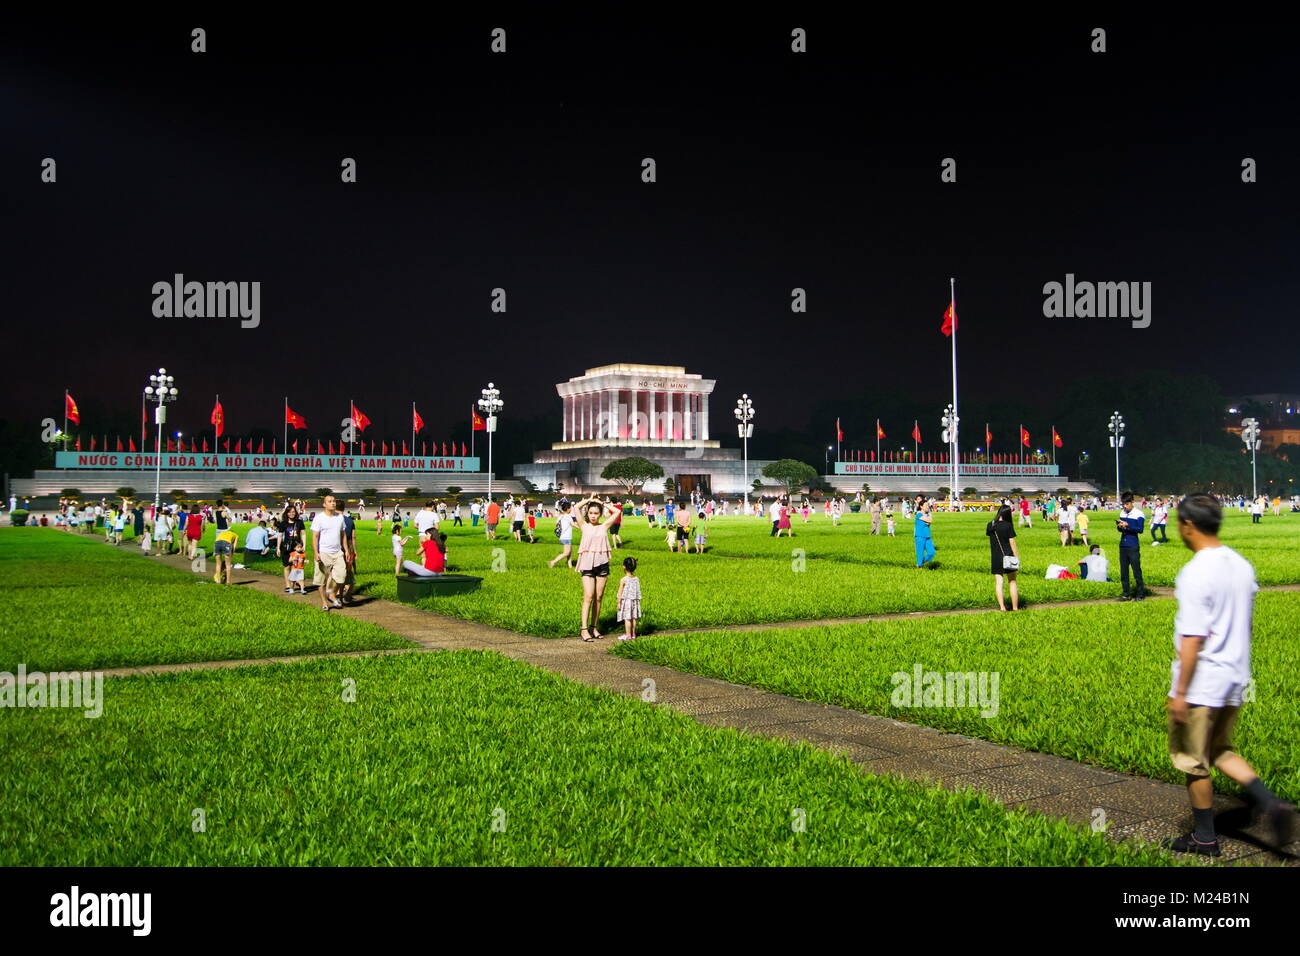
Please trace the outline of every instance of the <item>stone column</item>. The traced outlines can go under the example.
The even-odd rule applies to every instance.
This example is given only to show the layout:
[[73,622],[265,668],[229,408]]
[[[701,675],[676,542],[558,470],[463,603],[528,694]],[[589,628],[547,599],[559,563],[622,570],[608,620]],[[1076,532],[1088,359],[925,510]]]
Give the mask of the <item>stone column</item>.
[[701,411],[701,427],[699,436],[700,440],[709,440],[709,434],[708,395],[702,393],[700,397]]

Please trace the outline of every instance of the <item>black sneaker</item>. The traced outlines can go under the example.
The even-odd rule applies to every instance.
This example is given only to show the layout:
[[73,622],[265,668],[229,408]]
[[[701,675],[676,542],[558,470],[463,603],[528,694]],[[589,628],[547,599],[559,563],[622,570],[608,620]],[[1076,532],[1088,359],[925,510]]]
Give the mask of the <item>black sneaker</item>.
[[1130,595],[1125,594],[1125,595],[1120,596],[1117,600],[1121,602],[1126,602],[1134,600]]
[[1217,839],[1209,843],[1203,843],[1195,839],[1193,832],[1179,837],[1168,839],[1163,842],[1164,847],[1178,853],[1184,853],[1214,857],[1218,857],[1222,854]]

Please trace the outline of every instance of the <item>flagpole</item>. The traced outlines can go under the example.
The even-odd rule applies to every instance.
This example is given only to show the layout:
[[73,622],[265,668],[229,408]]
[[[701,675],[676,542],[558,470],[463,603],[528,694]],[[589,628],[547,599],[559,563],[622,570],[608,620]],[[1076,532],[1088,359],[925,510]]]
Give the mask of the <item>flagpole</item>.
[[1053,424],[1051,427],[1052,453],[1052,464],[1055,465],[1055,450],[1056,434],[1055,429]]
[[412,457],[415,457],[415,443],[416,439],[415,422],[416,406],[414,400],[412,403],[412,443],[411,441],[412,449]]
[[1023,423],[1019,423],[1019,433],[1018,437],[1019,441],[1018,447],[1019,463],[1023,466],[1023,460],[1024,454],[1023,450],[1024,446],[1024,434]]
[[[283,442],[285,449],[283,456],[287,459],[288,449],[287,435],[288,419],[288,415],[287,396],[285,396],[284,401]],[[287,463],[286,461],[283,469],[287,471]]]
[[351,424],[348,431],[349,439],[349,456],[352,456],[352,441],[355,437],[356,423],[352,416],[355,409],[355,400],[350,398],[350,407],[348,419]]
[[919,429],[919,420],[914,420],[914,428],[913,432],[914,444],[914,456],[913,463],[914,465],[918,463],[919,455],[919,446],[917,436]]
[[952,333],[951,337],[952,355],[953,418],[950,432],[951,444],[950,452],[952,484],[950,491],[950,509],[954,509],[958,488],[958,464],[957,460],[958,438],[958,402],[956,348],[957,328],[958,323],[955,302],[955,277],[950,277],[950,300],[952,312]]
[[881,430],[879,417],[877,420],[876,439],[876,461],[879,462],[880,458],[880,434]]
[[474,457],[475,453],[475,434],[473,424],[473,410],[472,408],[471,427],[471,457]]

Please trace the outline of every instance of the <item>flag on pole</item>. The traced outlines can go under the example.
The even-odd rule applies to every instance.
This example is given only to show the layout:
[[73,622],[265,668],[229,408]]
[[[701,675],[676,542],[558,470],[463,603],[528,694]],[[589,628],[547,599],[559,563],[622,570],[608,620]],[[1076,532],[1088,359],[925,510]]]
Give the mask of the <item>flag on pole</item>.
[[257,448],[257,454],[264,454],[264,438],[259,440],[258,450]]
[[914,428],[912,432],[912,437],[917,444],[923,443],[922,440],[919,428],[919,423],[914,423]]
[[322,441],[318,439],[317,442],[317,455],[324,455],[324,446]]
[[79,410],[77,404],[70,393],[65,392],[65,418],[74,424],[80,425],[80,419]]
[[442,455],[443,457],[447,456],[447,443],[443,441],[442,446]]
[[1052,429],[1052,441],[1054,447],[1063,447],[1063,443],[1061,438],[1053,426]]
[[214,426],[216,438],[220,438],[224,432],[224,410],[218,398],[215,404],[210,417],[210,423]]
[[119,435],[116,439],[116,451],[120,452],[123,451],[123,445]]
[[90,451],[96,451],[96,437],[92,435],[90,439]]
[[472,408],[471,410],[472,420],[472,430],[476,431],[481,430],[486,430],[486,421],[480,416],[476,410]]
[[298,453],[298,440],[299,439],[295,438],[292,443],[292,449],[295,455]]
[[1020,430],[1021,434],[1021,445],[1025,447],[1030,447],[1030,433],[1021,426]]
[[941,327],[942,333],[946,336],[951,336],[957,327],[957,316],[955,310],[955,305],[951,300],[949,305],[946,309],[943,316],[943,323]]
[[417,433],[425,427],[425,423],[413,404],[413,431]]
[[878,419],[876,433],[877,440],[882,440],[886,438],[886,434],[880,424]]
[[205,453],[209,451],[207,443],[205,437],[203,440],[202,451]]
[[986,423],[986,447],[991,446],[992,438],[988,423]]
[[836,428],[837,442],[843,442],[843,435],[840,418],[837,417],[836,424]]
[[76,451],[81,451],[81,439],[78,435],[74,446]]
[[285,424],[291,426],[296,430],[307,427],[307,423],[304,417],[294,411],[288,406],[286,401],[285,410]]
[[465,444],[462,441],[461,446],[461,457],[466,457],[468,453],[468,450]]
[[[175,452],[174,442],[172,438],[167,438],[167,446],[166,450],[169,452]],[[92,436],[92,451],[93,449],[94,440]]]
[[382,454],[387,457],[388,454],[388,446],[386,441],[382,441]]
[[406,442],[404,439],[402,447],[402,455],[409,455],[408,447]]
[[353,423],[359,431],[363,431],[372,423],[352,402],[351,409],[351,416]]
[[136,449],[133,438],[129,436],[128,440],[128,444],[127,451],[134,453]]

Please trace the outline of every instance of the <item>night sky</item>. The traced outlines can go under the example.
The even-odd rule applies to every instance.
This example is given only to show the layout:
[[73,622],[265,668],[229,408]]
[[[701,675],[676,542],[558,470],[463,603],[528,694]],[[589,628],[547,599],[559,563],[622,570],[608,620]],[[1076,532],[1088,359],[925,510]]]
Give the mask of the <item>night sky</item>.
[[[6,419],[61,418],[61,392],[69,386],[96,432],[138,422],[139,392],[158,364],[174,372],[183,394],[171,418],[177,428],[202,428],[220,391],[230,432],[280,428],[282,396],[314,425],[337,427],[352,396],[386,436],[404,435],[414,400],[434,435],[449,434],[489,379],[500,387],[510,416],[560,418],[554,384],[593,366],[623,361],[681,365],[715,379],[714,437],[728,438],[732,399],[746,390],[761,410],[760,428],[800,428],[833,407],[858,431],[875,417],[857,398],[869,390],[895,393],[933,424],[950,395],[948,343],[938,329],[956,275],[963,401],[1021,400],[1038,411],[1079,376],[1158,369],[1212,374],[1224,392],[1300,391],[1293,313],[1298,300],[1296,58],[1289,35],[1262,22],[1151,25],[1089,14],[1013,23],[1010,16],[851,20],[797,13],[721,18],[649,8],[635,20],[491,14],[456,20],[276,24],[262,17],[9,21],[0,40],[0,125],[8,364],[0,387]],[[1042,286],[1070,272],[1080,280],[1152,282],[1153,324],[1139,331],[1122,319],[1044,319]],[[197,281],[262,281],[261,327],[245,331],[236,319],[154,318],[151,285],[179,273]],[[208,53],[189,52],[191,27],[208,28]],[[343,156],[358,160],[358,183],[339,182]],[[808,30],[808,53],[790,52],[791,28]],[[490,30],[507,29],[507,54],[490,53]],[[1108,29],[1106,54],[1089,52],[1094,26]],[[57,159],[58,183],[39,181],[43,157]],[[939,181],[944,156],[957,159],[957,184]],[[1258,161],[1258,183],[1241,183],[1242,158]],[[808,313],[790,312],[792,288],[807,290]],[[489,311],[492,288],[506,289],[508,312]],[[658,182],[641,182],[642,158],[656,159]]]

